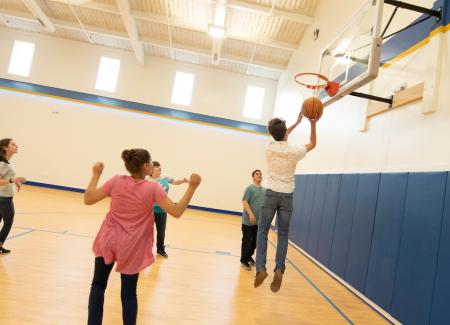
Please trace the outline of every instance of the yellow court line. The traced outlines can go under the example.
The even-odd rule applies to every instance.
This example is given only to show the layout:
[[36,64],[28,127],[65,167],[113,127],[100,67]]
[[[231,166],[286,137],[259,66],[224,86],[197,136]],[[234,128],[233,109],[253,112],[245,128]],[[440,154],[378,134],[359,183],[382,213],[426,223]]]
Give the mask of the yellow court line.
[[164,118],[185,122],[198,124],[215,127],[236,131],[254,134],[268,136],[270,136],[266,133],[243,129],[222,125],[206,122],[193,120],[170,116],[165,115],[156,113],[147,112],[136,109],[132,109],[100,103],[95,103],[83,100],[76,99],[59,96],[28,90],[13,88],[4,86],[0,86],[0,89],[8,90],[18,92],[24,93],[51,98],[84,104],[120,110],[134,113],[143,114]]
[[441,33],[445,33],[450,30],[450,24],[449,24],[445,26],[440,26],[435,29],[430,33],[428,37],[411,47],[390,60],[382,65],[381,67],[384,68],[388,68],[395,63],[419,49],[429,43],[430,39],[436,36]]

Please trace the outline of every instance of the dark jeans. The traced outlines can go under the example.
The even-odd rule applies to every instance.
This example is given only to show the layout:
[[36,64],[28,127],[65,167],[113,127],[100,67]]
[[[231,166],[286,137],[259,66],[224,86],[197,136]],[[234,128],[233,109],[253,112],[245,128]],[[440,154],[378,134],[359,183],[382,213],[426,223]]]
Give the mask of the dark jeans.
[[242,263],[249,262],[255,251],[258,227],[257,225],[250,225],[252,226],[242,224],[242,232],[243,236],[242,237],[241,254],[241,258],[240,260]]
[[276,262],[275,270],[280,269],[283,273],[285,270],[285,262],[288,245],[288,237],[290,220],[293,208],[293,193],[283,193],[277,192],[267,189],[264,196],[258,223],[257,245],[256,262],[256,268],[257,272],[266,271],[266,260],[268,233],[275,213],[277,213],[278,238],[275,263]]
[[12,197],[0,197],[0,223],[3,219],[3,226],[0,232],[0,243],[4,243],[11,229],[13,223],[15,212],[14,208],[13,199]]
[[165,232],[166,228],[167,218],[167,213],[165,212],[159,212],[155,213],[155,221],[157,232],[157,242],[156,247],[157,245],[157,250],[164,251]]
[[[93,280],[89,297],[88,316],[88,325],[97,325],[102,324],[103,315],[104,295],[110,273],[114,265],[114,263],[107,265],[105,263],[103,257],[95,257],[95,267]],[[123,325],[135,325],[136,323],[138,306],[136,291],[139,273],[136,274],[130,275],[121,274],[121,290],[122,312]]]

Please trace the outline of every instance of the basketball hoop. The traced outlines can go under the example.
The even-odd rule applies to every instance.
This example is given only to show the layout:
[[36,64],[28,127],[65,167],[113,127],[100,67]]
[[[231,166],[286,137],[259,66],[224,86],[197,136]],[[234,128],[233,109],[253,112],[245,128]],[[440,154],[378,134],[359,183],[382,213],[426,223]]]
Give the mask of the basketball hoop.
[[339,90],[339,83],[331,81],[326,77],[320,74],[316,73],[308,72],[300,73],[295,76],[294,79],[297,83],[303,86],[312,91],[314,96],[317,96],[319,92],[323,89],[327,92],[328,96],[333,97]]

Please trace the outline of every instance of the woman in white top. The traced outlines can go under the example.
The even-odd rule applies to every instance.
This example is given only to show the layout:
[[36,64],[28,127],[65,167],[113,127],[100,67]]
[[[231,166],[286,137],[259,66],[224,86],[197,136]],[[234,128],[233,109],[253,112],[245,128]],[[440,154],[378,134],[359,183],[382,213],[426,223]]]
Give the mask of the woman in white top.
[[13,198],[16,186],[19,191],[23,182],[25,182],[25,178],[21,177],[15,177],[15,172],[10,162],[11,157],[18,152],[18,147],[14,140],[9,138],[0,139],[0,222],[3,221],[3,226],[0,231],[0,254],[7,254],[11,251],[3,247],[3,244],[7,237],[11,229],[13,222],[15,212],[14,209]]

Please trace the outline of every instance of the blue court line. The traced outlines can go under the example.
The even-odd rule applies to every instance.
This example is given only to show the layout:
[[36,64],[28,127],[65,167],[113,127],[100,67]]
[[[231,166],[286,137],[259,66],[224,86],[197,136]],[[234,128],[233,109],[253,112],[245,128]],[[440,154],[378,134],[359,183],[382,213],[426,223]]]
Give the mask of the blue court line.
[[216,254],[219,255],[227,256],[231,256],[233,255],[229,252],[225,251],[216,251]]
[[[59,231],[53,231],[44,229],[24,227],[20,226],[15,226],[12,228],[25,229],[30,230],[18,235],[7,238],[11,239],[20,235],[24,235],[33,232],[41,232],[57,234],[77,237],[90,238],[95,238],[95,236],[91,236],[87,235],[71,233],[66,230],[61,232]],[[225,251],[209,251],[190,249],[171,246],[167,244],[166,248],[171,249],[198,253],[214,255],[227,256],[238,258],[241,257],[237,255],[233,255],[231,252]],[[267,261],[273,261],[272,259]]]
[[184,248],[176,247],[168,245],[166,245],[166,248],[171,249],[185,251],[193,252],[198,253],[208,254],[213,255],[218,255],[235,257],[239,257],[240,256],[234,255],[233,256],[230,252],[222,251],[209,251],[199,250]]
[[[15,226],[12,228],[25,229],[31,230],[22,234],[26,234],[32,232],[40,232],[51,233],[55,234],[72,236],[76,237],[93,238],[95,237],[93,236],[85,235],[81,234],[69,233],[68,230],[62,231],[53,231],[45,229],[35,228],[23,227],[19,226]],[[9,237],[8,239],[14,238],[16,236],[11,236],[13,237]]]
[[7,240],[9,240],[25,235],[35,231],[36,230],[31,229],[27,231],[25,231],[25,232],[14,235],[7,238]]
[[[330,305],[350,324],[354,325],[354,323],[351,319],[346,316],[344,312],[339,309],[339,307],[333,303],[331,299],[326,296],[306,275],[288,258],[286,258],[286,259],[291,266],[311,285]],[[276,248],[275,244],[272,241],[268,240],[269,243],[275,248]]]
[[[348,323],[354,325],[354,324],[334,303],[303,273],[289,258],[285,258],[288,262],[318,293],[334,308],[342,317],[346,319]],[[69,233],[67,230],[60,232],[48,230],[16,226],[13,228],[24,229],[28,229],[28,231],[9,237],[8,240],[34,232],[41,232],[72,236],[90,238],[94,238],[94,236],[75,234]],[[167,245],[167,248],[177,250],[179,250],[200,253],[213,255],[217,255],[235,257],[240,257],[225,251],[215,251],[215,252],[175,247]],[[271,242],[273,241],[267,240],[275,249],[277,247]]]

